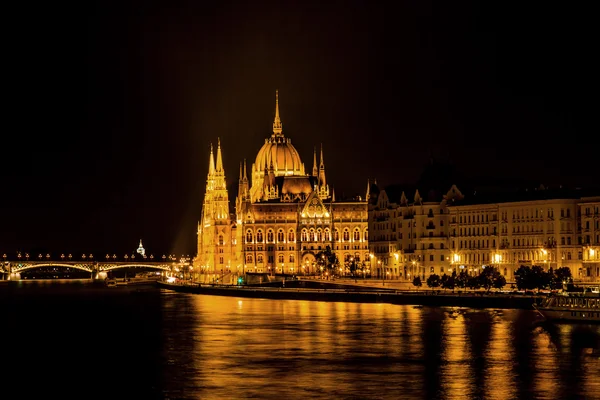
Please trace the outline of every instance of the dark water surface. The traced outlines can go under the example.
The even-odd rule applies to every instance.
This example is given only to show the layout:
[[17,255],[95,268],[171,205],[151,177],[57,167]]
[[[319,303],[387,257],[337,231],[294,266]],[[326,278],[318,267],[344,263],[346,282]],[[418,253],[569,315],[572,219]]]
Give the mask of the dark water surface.
[[390,305],[249,299],[183,294],[155,289],[93,288],[82,282],[23,282],[17,285],[0,285],[2,316],[0,327],[3,399],[71,398],[138,399],[600,399],[600,325],[542,324],[534,312],[522,310],[483,310]]

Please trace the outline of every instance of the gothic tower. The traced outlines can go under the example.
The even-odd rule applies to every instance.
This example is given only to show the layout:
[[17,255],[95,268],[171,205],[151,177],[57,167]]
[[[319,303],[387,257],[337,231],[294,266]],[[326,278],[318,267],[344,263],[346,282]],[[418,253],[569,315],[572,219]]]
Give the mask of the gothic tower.
[[202,268],[205,272],[212,273],[226,272],[227,268],[234,262],[233,249],[235,241],[233,236],[226,182],[222,159],[221,148],[219,139],[217,148],[216,165],[214,158],[212,144],[209,159],[209,170],[207,178],[205,195],[202,210],[201,221],[198,227],[198,253],[194,263],[194,268]]

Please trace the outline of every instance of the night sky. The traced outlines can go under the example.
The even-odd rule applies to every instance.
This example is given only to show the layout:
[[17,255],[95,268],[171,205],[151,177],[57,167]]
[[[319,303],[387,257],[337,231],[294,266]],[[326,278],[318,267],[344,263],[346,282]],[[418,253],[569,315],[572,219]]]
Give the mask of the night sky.
[[323,146],[328,180],[338,196],[363,194],[368,178],[376,178],[380,185],[415,182],[430,157],[451,161],[465,176],[479,179],[498,177],[539,183],[584,185],[598,182],[598,134],[596,41],[590,12],[571,3],[406,1],[394,2],[320,2],[88,1],[80,5],[28,4],[6,15],[12,35],[5,35],[4,114],[0,250],[13,258],[16,252],[85,254],[133,253],[142,238],[148,254],[196,254],[196,233],[208,166],[209,146],[220,138],[233,206],[240,162],[246,157],[249,168],[272,128],[276,88],[279,92],[283,133],[291,139],[310,172],[313,148]]

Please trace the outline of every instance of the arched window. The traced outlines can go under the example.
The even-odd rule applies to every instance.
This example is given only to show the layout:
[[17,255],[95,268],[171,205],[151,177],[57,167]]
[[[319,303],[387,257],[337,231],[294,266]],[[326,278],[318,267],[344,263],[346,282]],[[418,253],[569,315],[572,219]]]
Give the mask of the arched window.
[[345,229],[343,233],[343,241],[349,241],[349,233],[348,229]]
[[303,229],[301,233],[301,241],[305,242],[308,241],[307,234],[307,230],[305,229]]
[[284,261],[284,256],[285,255],[281,254],[278,257],[278,261],[279,263],[283,263]]
[[283,243],[285,240],[285,236],[283,230],[279,230],[278,233],[278,242]]
[[256,242],[261,243],[263,242],[263,232],[260,230],[258,230],[256,236]]
[[321,242],[322,240],[322,232],[319,228],[316,233],[317,237],[316,236],[316,241]]
[[309,241],[315,241],[316,239],[315,233],[314,229],[311,229],[309,232]]
[[258,256],[257,254],[257,263],[263,263],[263,257],[260,253]]
[[292,254],[290,254],[289,257],[289,261],[290,263],[294,263],[295,259],[294,255]]
[[274,234],[272,230],[269,230],[267,233],[267,242],[272,243],[274,240]]
[[329,228],[325,229],[324,234],[324,240],[327,241],[331,241],[331,233],[329,229],[327,229]]
[[288,242],[294,242],[295,240],[295,235],[294,231],[290,230],[288,234]]
[[360,233],[358,229],[354,231],[353,237],[354,241],[360,241]]
[[334,241],[339,242],[339,232],[336,228],[334,231]]
[[247,255],[246,258],[246,262],[247,264],[251,264],[253,263],[253,259],[252,255]]
[[252,231],[250,230],[248,230],[246,234],[246,242],[248,243],[252,243],[253,239]]
[[368,241],[368,229],[365,229],[364,234],[364,241]]

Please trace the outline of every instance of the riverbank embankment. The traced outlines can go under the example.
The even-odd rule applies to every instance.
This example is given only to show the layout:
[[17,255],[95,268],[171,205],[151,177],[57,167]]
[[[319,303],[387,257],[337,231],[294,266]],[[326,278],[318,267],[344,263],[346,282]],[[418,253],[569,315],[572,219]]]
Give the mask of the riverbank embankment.
[[539,302],[544,296],[496,293],[476,292],[457,293],[436,291],[402,291],[391,288],[385,288],[362,286],[353,286],[349,284],[338,284],[312,282],[300,280],[285,282],[285,286],[245,286],[223,285],[189,284],[173,284],[162,282],[157,283],[161,288],[181,292],[205,295],[227,296],[249,298],[343,302],[382,303],[444,307],[492,308],[503,309],[533,309],[533,304]]

